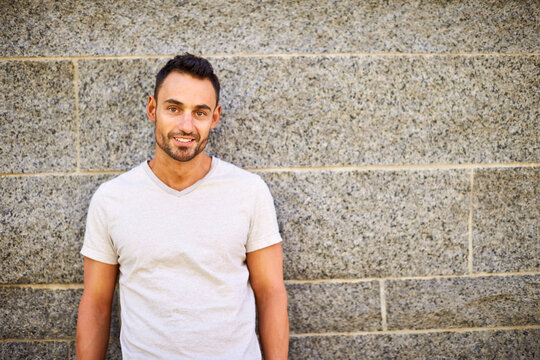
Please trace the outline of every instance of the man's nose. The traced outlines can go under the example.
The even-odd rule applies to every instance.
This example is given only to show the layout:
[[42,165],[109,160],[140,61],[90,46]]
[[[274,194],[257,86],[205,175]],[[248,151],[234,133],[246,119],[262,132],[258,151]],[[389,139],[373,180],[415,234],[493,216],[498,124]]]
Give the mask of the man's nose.
[[187,111],[180,117],[179,125],[179,129],[184,132],[187,133],[191,133],[193,130],[193,118],[191,112]]

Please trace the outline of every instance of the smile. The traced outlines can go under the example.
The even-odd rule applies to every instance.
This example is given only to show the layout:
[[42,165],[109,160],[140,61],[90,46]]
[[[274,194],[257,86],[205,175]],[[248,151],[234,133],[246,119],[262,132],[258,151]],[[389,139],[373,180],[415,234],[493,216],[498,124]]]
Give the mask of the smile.
[[183,143],[187,143],[193,141],[193,139],[185,138],[177,138],[175,137],[174,139],[179,142]]

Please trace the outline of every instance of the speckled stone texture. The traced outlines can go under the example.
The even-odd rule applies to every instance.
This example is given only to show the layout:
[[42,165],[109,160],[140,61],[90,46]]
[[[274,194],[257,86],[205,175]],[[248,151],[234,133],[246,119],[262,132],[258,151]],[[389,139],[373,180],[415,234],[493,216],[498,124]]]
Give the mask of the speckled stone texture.
[[76,137],[74,75],[73,64],[69,61],[0,61],[0,172],[7,173],[51,171],[70,171],[76,169]]
[[149,121],[146,114],[146,106],[149,94],[153,94],[156,72],[167,62],[155,60],[91,60],[79,62],[80,95],[79,110],[81,140],[81,170],[103,170],[128,169],[151,157],[154,152],[154,124]]
[[520,271],[540,271],[540,168],[536,168],[516,168],[480,169],[475,171],[473,210],[473,270],[489,272]]
[[540,154],[539,138],[530,135],[538,132],[540,92],[538,79],[540,75],[540,56],[511,57],[461,56],[312,56],[284,58],[235,58],[213,59],[223,85],[223,111],[222,120],[210,142],[213,152],[224,159],[246,167],[451,163],[529,161],[538,161]]
[[99,184],[112,177],[112,175],[70,176],[60,176],[47,175],[43,176],[20,176],[0,177],[0,243],[0,283],[59,283],[82,282],[83,276],[83,259],[79,253],[81,249],[87,210],[91,196]]
[[281,232],[283,237],[285,276],[289,279],[317,279],[452,274],[465,273],[467,268],[468,221],[469,211],[470,171],[456,170],[422,171],[318,171],[294,172],[259,172],[269,185],[275,200]]
[[234,1],[181,1],[165,0],[155,7],[140,1],[121,0],[113,2],[105,9],[99,3],[68,1],[60,3],[49,0],[36,2],[27,0],[14,2],[2,2],[1,9],[5,19],[0,28],[0,52],[3,56],[68,55],[165,54],[186,50],[199,51],[203,53],[233,53],[252,52],[256,53],[289,52],[443,52],[537,52],[540,48],[538,17],[540,7],[537,1],[490,1],[472,0],[456,2],[388,1],[384,2],[370,1],[337,2],[329,0],[313,0],[298,2],[265,0],[240,4]]
[[368,281],[370,282],[346,283],[291,283],[287,284],[290,326],[291,333],[310,333],[368,331],[382,330],[380,303],[380,290],[378,281]]
[[[509,57],[409,56],[316,56],[312,57],[276,58],[247,57],[231,58],[211,58],[223,86],[222,99],[223,110],[221,122],[211,137],[208,150],[219,157],[244,167],[398,164],[534,161],[540,159],[540,146],[537,138],[529,135],[538,130],[534,120],[540,118],[540,93],[536,79],[540,76],[540,56]],[[131,168],[152,155],[154,146],[153,126],[146,117],[145,107],[148,94],[152,93],[155,74],[167,59],[151,60],[103,60],[79,61],[81,142],[81,168],[88,170],[119,170]]]
[[532,329],[528,330],[490,331],[461,332],[457,333],[448,332],[420,334],[328,336],[291,337],[289,360],[344,359],[356,360],[371,359],[377,360],[384,359],[388,360],[399,359],[436,359],[440,360],[467,359],[490,359],[511,360],[536,359],[540,357],[540,329]]
[[421,280],[386,281],[387,321],[389,330],[404,329],[421,329],[444,328],[540,325],[540,275],[508,276],[457,278],[446,278]]
[[0,296],[2,303],[1,311],[2,325],[0,329],[1,337],[9,339],[37,339],[41,338],[52,339],[73,337],[75,333],[78,304],[83,290],[76,289],[58,290],[6,287],[0,287]]
[[[37,289],[26,287],[0,287],[0,298],[1,302],[0,313],[2,321],[0,325],[0,337],[4,339],[63,339],[75,337],[78,307],[82,294],[82,289]],[[115,295],[111,325],[111,337],[118,338],[119,334],[118,297]]]
[[10,360],[46,359],[67,359],[69,352],[68,343],[63,341],[56,341],[34,342],[28,341],[30,342],[12,342],[0,343],[0,351],[1,359]]

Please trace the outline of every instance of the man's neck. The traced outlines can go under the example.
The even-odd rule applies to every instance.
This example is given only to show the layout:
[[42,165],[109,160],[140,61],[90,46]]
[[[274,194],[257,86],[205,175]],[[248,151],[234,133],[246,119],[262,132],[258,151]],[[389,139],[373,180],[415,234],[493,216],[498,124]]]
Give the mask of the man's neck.
[[182,162],[172,159],[168,155],[162,156],[157,152],[155,157],[148,163],[150,168],[159,179],[168,186],[178,191],[182,191],[195,183],[204,177],[209,171],[211,167],[212,159],[202,151],[201,153],[191,160],[186,162]]

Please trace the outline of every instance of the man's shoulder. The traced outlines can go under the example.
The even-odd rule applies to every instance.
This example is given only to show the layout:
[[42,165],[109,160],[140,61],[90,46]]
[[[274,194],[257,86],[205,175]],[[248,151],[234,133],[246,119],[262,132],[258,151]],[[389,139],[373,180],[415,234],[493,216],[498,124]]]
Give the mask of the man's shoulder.
[[228,179],[235,182],[254,184],[258,184],[264,182],[260,176],[256,174],[224,160],[215,158],[218,162],[215,174],[216,178]]
[[133,168],[106,181],[101,184],[96,192],[102,195],[112,194],[116,194],[125,190],[139,186],[144,182],[145,178],[144,163],[141,163]]

